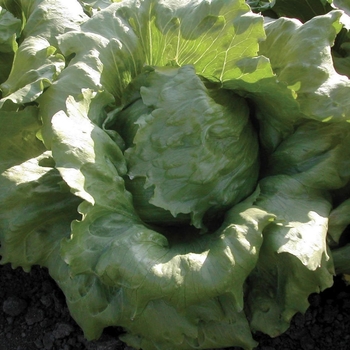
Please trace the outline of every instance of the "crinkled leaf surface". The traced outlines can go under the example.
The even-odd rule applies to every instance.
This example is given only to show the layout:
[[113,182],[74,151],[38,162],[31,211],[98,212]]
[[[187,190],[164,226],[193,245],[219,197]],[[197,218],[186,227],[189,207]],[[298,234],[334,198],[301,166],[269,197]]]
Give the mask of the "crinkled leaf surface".
[[[265,57],[256,57],[258,49],[258,42],[264,38],[262,17],[251,13],[244,1],[235,1],[228,3],[222,1],[204,2],[200,1],[172,3],[147,0],[140,3],[134,0],[130,0],[113,4],[95,14],[92,18],[83,23],[79,32],[72,31],[59,37],[59,49],[67,56],[76,55],[62,77],[41,101],[49,110],[42,113],[48,118],[61,109],[65,109],[65,101],[69,95],[75,96],[81,91],[75,87],[101,89],[101,83],[119,102],[128,83],[142,71],[144,65],[158,66],[194,64],[197,73],[215,81],[224,81],[232,79],[241,79],[245,81],[254,82],[266,76],[273,76],[268,62]],[[54,104],[49,108],[48,100],[55,100]],[[71,77],[75,77],[73,84],[69,85]]]
[[281,143],[274,153],[268,158],[268,174],[283,174],[290,175],[301,183],[312,188],[324,190],[335,190],[340,189],[346,185],[350,179],[350,124],[346,122],[334,123],[322,123],[314,121],[310,121],[299,126],[291,136]]
[[[57,41],[58,35],[68,31],[78,29],[80,24],[88,18],[77,1],[61,0],[57,1],[47,0],[27,0],[25,1],[19,1],[14,4],[4,0],[0,4],[14,12],[19,18],[23,19],[25,24],[21,34],[21,41],[25,41],[17,52],[11,69],[11,73],[6,82],[1,85],[2,95],[1,106],[6,100],[10,100],[16,103],[26,103],[35,100],[52,81],[56,79],[58,74],[61,72],[65,65],[64,57],[57,53]],[[7,55],[6,59],[11,58]]]
[[0,231],[2,263],[11,263],[13,267],[21,266],[24,270],[29,271],[32,265],[46,265],[51,253],[59,248],[60,240],[70,234],[70,222],[78,216],[76,208],[80,200],[71,195],[67,186],[63,181],[57,170],[52,167],[53,161],[49,152],[43,154],[7,169],[0,177],[0,185],[2,189],[0,196]]
[[[67,105],[70,115],[60,112],[52,118],[54,136],[52,145],[57,168],[75,193],[90,202],[94,201],[94,206],[85,201],[78,209],[84,219],[73,223],[71,238],[62,243],[62,257],[69,264],[73,282],[63,279],[61,285],[70,301],[71,311],[90,339],[99,336],[104,326],[112,324],[122,325],[135,334],[143,334],[142,346],[152,348],[157,344],[172,344],[173,348],[183,349],[190,348],[196,341],[199,347],[217,345],[227,346],[233,342],[249,349],[253,343],[248,334],[249,327],[243,312],[243,283],[256,262],[264,228],[274,216],[252,206],[250,201],[236,207],[229,213],[221,229],[211,235],[200,235],[191,231],[190,242],[181,242],[171,232],[162,234],[145,226],[135,213],[129,195],[124,190],[122,177],[124,167],[117,146],[102,129],[92,123],[84,113],[84,108],[79,108],[79,103],[69,98]],[[173,316],[160,327],[146,327],[147,320],[152,316],[162,320],[165,314]],[[229,338],[213,339],[211,325],[214,321],[219,332],[234,332]],[[217,298],[229,300],[226,307],[230,315],[219,313]],[[79,298],[71,289],[71,283],[82,283],[78,290],[85,290]],[[178,326],[171,334],[167,334],[170,321]],[[101,296],[97,302],[91,303],[91,298],[96,292]],[[212,306],[214,314],[209,313],[203,305]],[[234,331],[232,325],[237,321],[240,332]],[[128,338],[134,345],[136,340],[131,334]]]
[[[0,124],[5,131],[1,146],[0,234],[2,260],[29,269],[33,263],[46,266],[65,294],[73,316],[91,339],[100,336],[105,326],[123,326],[126,331],[125,340],[134,347],[148,349],[181,349],[238,346],[251,350],[256,344],[250,332],[257,329],[274,336],[285,330],[294,313],[306,310],[308,295],[332,285],[333,267],[326,236],[334,191],[342,191],[348,180],[346,155],[348,147],[346,122],[349,118],[348,79],[335,72],[330,50],[345,18],[338,10],[303,23],[282,17],[263,26],[263,17],[252,13],[244,0],[181,1],[127,0],[92,9],[85,15],[79,1],[48,0],[16,1],[1,0],[0,4],[23,22],[20,34],[11,25],[6,47],[14,58],[13,71],[5,66]],[[227,210],[225,218],[206,235],[191,226],[169,227],[145,224],[140,218],[124,182],[129,170],[123,146],[146,149],[146,139],[158,138],[146,130],[146,124],[162,125],[164,118],[154,119],[153,108],[165,109],[166,94],[172,89],[178,98],[177,107],[169,102],[170,116],[187,126],[190,121],[182,119],[189,107],[185,100],[198,97],[188,86],[202,82],[225,90],[225,94],[239,94],[249,108],[249,116],[259,133],[261,169],[258,188],[252,196]],[[179,79],[186,90],[182,91],[173,83],[143,85],[135,95],[130,94],[129,83],[143,74],[145,65],[191,72],[192,79]],[[138,99],[145,100],[146,108],[137,105],[136,112],[141,114],[139,134],[135,133],[138,144],[133,145],[133,138],[123,140],[112,127],[121,112]],[[149,174],[158,160],[167,162],[174,154],[159,159],[157,151],[144,162]],[[202,171],[208,178],[222,169],[215,162]],[[198,104],[200,118],[209,117],[214,107],[209,103],[210,109]],[[336,269],[343,272],[343,258],[337,258]],[[207,162],[200,149],[195,150],[202,157],[198,167]],[[99,2],[86,1],[85,5],[97,6]],[[315,176],[321,172],[326,175],[320,179]],[[176,144],[176,136],[167,140]],[[46,149],[37,138],[43,138]],[[14,39],[18,35],[18,51]],[[327,1],[320,1],[327,10]],[[44,125],[40,131],[39,117]],[[300,2],[284,3],[292,6]]]
[[[15,57],[8,80],[1,85],[2,95],[1,106],[6,100],[10,100],[16,103],[26,103],[35,100],[52,81],[55,80],[66,64],[63,56],[57,53],[57,41],[58,35],[71,30],[77,30],[82,22],[88,18],[77,1],[61,0],[57,1],[47,0],[28,0],[15,2],[3,1],[0,4],[14,13],[17,17],[19,28],[16,28],[16,33],[24,43],[21,43],[20,48]],[[4,59],[10,60],[8,53]],[[23,30],[19,31],[23,25],[24,24]],[[13,45],[18,45],[14,40]],[[22,24],[19,18],[23,20]],[[7,26],[9,31],[10,26]]]
[[320,266],[323,254],[325,254],[327,249],[326,244],[325,237],[327,230],[328,217],[331,207],[331,203],[324,196],[323,191],[305,186],[295,179],[289,176],[281,175],[271,177],[267,177],[259,183],[261,188],[261,194],[257,201],[257,204],[276,215],[276,231],[280,231],[275,237],[276,241],[275,250],[279,252],[287,252],[297,257],[308,269],[313,270]]
[[[82,8],[77,1],[65,0],[19,0],[15,2],[17,6],[17,11],[21,11],[22,15],[25,19],[25,26],[22,33],[23,37],[27,38],[31,36],[44,38],[49,41],[51,45],[57,47],[57,39],[58,35],[69,31],[78,29],[80,24],[88,18],[84,13]],[[5,7],[9,7],[13,9],[13,5],[7,0],[3,0]]]
[[350,90],[350,84],[348,78],[340,75],[335,71],[330,48],[333,44],[336,35],[342,27],[339,21],[342,14],[340,11],[333,11],[323,16],[315,17],[304,24],[294,19],[281,18],[265,25],[267,40],[260,45],[260,53],[267,56],[270,60],[274,71],[277,75],[278,79],[295,91],[301,110],[307,117],[323,121],[348,120],[350,113],[350,105],[347,97]]
[[328,216],[331,209],[331,203],[324,196],[322,192],[305,186],[291,177],[284,175],[267,177],[260,182],[261,192],[255,203],[260,207],[275,214],[277,219],[264,232],[264,240],[261,249],[258,262],[248,281],[248,314],[251,319],[251,326],[253,330],[261,331],[274,337],[282,333],[286,330],[293,315],[298,312],[305,312],[308,306],[308,299],[309,295],[331,286],[333,282],[333,266],[326,242]]
[[30,37],[21,44],[14,57],[13,68],[7,80],[0,85],[4,97],[0,101],[0,107],[5,101],[10,100],[17,104],[27,103],[36,99],[43,91],[46,87],[50,85],[60,72],[64,68],[65,64],[63,56],[55,53],[56,49],[50,45],[46,39],[39,37]]
[[[122,324],[125,328],[143,336],[146,342],[174,342],[173,349],[189,348],[186,338],[196,338],[198,334],[199,320],[204,324],[220,320],[222,327],[233,330],[227,323],[237,319],[242,328],[244,324],[242,317],[243,297],[243,282],[253,267],[257,257],[264,227],[270,223],[271,215],[257,208],[252,208],[250,203],[245,203],[230,212],[221,228],[214,234],[194,237],[190,244],[185,242],[173,242],[165,236],[147,228],[139,221],[98,206],[91,207],[87,204],[80,207],[84,220],[74,223],[72,232],[73,238],[63,244],[63,256],[72,268],[73,276],[80,276],[83,272],[92,276],[99,275],[101,283],[106,284],[117,300],[108,305],[108,309],[112,308],[116,311],[111,322]],[[71,309],[76,318],[83,326],[88,337],[94,337],[101,332],[101,320],[84,317],[81,313],[82,307],[88,312],[104,316],[109,313],[106,305],[95,311],[96,304],[84,305],[88,299],[83,298]],[[173,324],[183,325],[175,328],[174,333],[168,334],[169,319],[163,329],[161,325],[154,328],[146,322],[151,312],[156,319],[165,319],[159,314],[167,314]],[[229,314],[218,314],[217,298],[225,298],[225,294],[230,301],[229,305],[221,305]],[[212,304],[213,314],[208,310],[202,315],[201,307]],[[225,339],[217,339],[216,345],[224,346]],[[115,307],[114,302],[120,302],[122,297],[123,307]],[[205,338],[199,341],[199,347],[205,346]],[[244,336],[246,340],[244,346],[249,347],[248,337]],[[232,304],[232,309],[225,308]],[[240,338],[235,330],[234,335]]]
[[70,187],[73,193],[93,204],[99,204],[102,206],[133,213],[130,194],[125,190],[124,182],[121,176],[126,173],[126,166],[124,158],[120,149],[107,133],[91,122],[89,118],[84,113],[84,99],[80,103],[71,98],[67,102],[67,109],[70,114],[69,117],[62,111],[55,114],[52,120],[53,139],[52,146],[53,155],[56,163],[56,167]]
[[[153,111],[139,117],[136,122],[139,126],[133,141],[134,145],[126,150],[125,154],[128,167],[128,175],[131,179],[139,177],[145,178],[145,188],[154,186],[154,194],[150,200],[151,204],[170,211],[175,218],[179,213],[191,214],[192,224],[197,227],[203,227],[202,221],[206,212],[224,210],[248,196],[255,189],[258,173],[258,147],[257,138],[253,127],[249,120],[249,109],[243,99],[228,92],[209,91],[195,73],[193,66],[185,66],[179,69],[161,69],[149,73],[149,85],[140,88],[143,103]],[[115,122],[118,124],[118,115]]]
[[36,134],[40,129],[39,116],[39,112],[38,108],[31,106],[19,111],[0,111],[0,127],[2,131],[2,136],[0,139],[0,172],[39,155],[46,150],[41,141],[37,139]]

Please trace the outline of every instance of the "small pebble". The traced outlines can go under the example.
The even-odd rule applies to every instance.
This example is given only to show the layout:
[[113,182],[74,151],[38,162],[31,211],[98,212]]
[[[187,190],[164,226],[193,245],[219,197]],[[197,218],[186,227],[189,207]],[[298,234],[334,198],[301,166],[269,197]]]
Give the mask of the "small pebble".
[[26,301],[18,297],[14,296],[10,297],[8,297],[3,303],[3,312],[7,314],[14,317],[19,315],[27,308],[27,304]]
[[58,325],[57,323],[55,330],[53,331],[53,335],[56,339],[60,339],[64,338],[68,336],[72,333],[74,329],[73,326],[67,323],[59,323]]
[[42,309],[33,307],[31,308],[29,308],[25,317],[26,322],[28,325],[32,325],[36,323],[41,322],[44,318],[44,313]]

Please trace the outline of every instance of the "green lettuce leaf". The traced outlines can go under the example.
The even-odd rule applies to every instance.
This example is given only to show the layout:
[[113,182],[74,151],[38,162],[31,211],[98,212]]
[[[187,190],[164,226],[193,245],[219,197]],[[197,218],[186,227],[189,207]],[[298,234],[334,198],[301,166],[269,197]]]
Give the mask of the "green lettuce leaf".
[[[88,18],[84,13],[78,2],[62,0],[58,1],[46,0],[32,0],[28,1],[9,2],[5,1],[0,2],[5,7],[13,12],[18,18],[15,23],[17,36],[19,36],[17,25],[21,28],[20,37],[21,44],[18,52],[17,49],[11,68],[11,72],[7,80],[0,85],[2,92],[2,98],[0,101],[0,106],[9,100],[17,104],[21,104],[31,102],[37,99],[40,94],[54,81],[65,66],[65,59],[57,50],[58,45],[57,41],[58,35],[71,30],[77,30],[82,22]],[[5,58],[10,59],[8,53]],[[13,45],[18,45],[14,40]]]
[[[0,236],[2,261],[29,270],[33,264],[46,266],[65,294],[70,311],[89,339],[98,338],[107,326],[122,326],[126,332],[123,339],[136,349],[197,349],[239,346],[247,350],[257,345],[250,332],[261,331],[275,337],[285,330],[294,314],[306,311],[309,295],[331,286],[334,272],[348,272],[348,245],[342,246],[344,227],[348,223],[349,155],[349,79],[335,70],[333,58],[339,47],[346,48],[348,26],[342,11],[328,11],[330,1],[290,2],[276,1],[276,6],[293,14],[296,5],[305,10],[301,21],[287,18],[266,19],[252,12],[244,0],[180,1],[133,0],[107,1],[0,0],[1,9],[0,22],[0,61],[9,58],[1,74],[0,126],[4,132],[0,144]],[[159,210],[151,221],[147,219],[147,211],[155,204]],[[181,220],[162,223],[164,212]],[[148,204],[140,211],[138,193]],[[193,226],[188,224],[191,214]],[[212,214],[218,207],[219,215]]]
[[[227,346],[233,343],[250,349],[254,343],[248,333],[249,327],[243,311],[243,284],[252,269],[257,258],[264,227],[270,224],[273,215],[252,206],[251,199],[236,206],[226,214],[226,218],[220,229],[211,235],[201,235],[190,229],[187,242],[182,242],[172,230],[158,232],[147,227],[134,212],[131,199],[122,185],[123,164],[110,162],[118,157],[116,146],[102,129],[93,124],[71,98],[66,105],[74,104],[76,108],[68,107],[72,114],[68,116],[59,111],[52,120],[54,133],[53,152],[57,168],[75,193],[88,201],[78,207],[83,219],[72,224],[71,238],[62,242],[62,257],[69,266],[69,273],[72,277],[72,282],[63,277],[55,266],[50,266],[67,296],[71,311],[76,320],[83,327],[88,338],[98,337],[106,325],[121,325],[138,337],[131,335],[126,338],[134,345],[138,338],[143,347],[153,348],[153,343],[180,349],[191,348],[195,342],[200,349],[209,346]],[[212,326],[220,332],[232,332],[231,336],[220,339],[214,338]],[[160,327],[145,326],[150,316],[163,321]],[[227,300],[227,313],[219,312],[219,300]],[[178,325],[174,333],[168,333],[169,322]],[[78,284],[79,295],[72,290],[71,283]],[[96,293],[100,295],[97,301],[90,300]],[[172,315],[168,321],[164,322],[164,314]],[[79,126],[81,133],[75,132]],[[237,322],[238,328],[233,327]]]
[[[229,92],[207,89],[202,81],[195,73],[193,66],[184,66],[179,69],[157,69],[149,73],[145,85],[140,88],[141,101],[152,111],[147,114],[138,115],[139,109],[136,109],[137,121],[132,118],[129,122],[129,113],[124,116],[116,115],[116,126],[121,118],[127,120],[119,126],[122,137],[125,124],[137,124],[138,128],[133,139],[133,145],[126,150],[125,155],[128,166],[128,175],[131,180],[141,178],[145,179],[144,188],[154,187],[153,196],[148,200],[151,204],[169,211],[175,217],[179,214],[191,214],[191,223],[198,228],[204,228],[203,219],[205,214],[214,215],[223,211],[247,197],[255,189],[259,166],[257,137],[249,120],[249,109],[243,99]],[[162,222],[161,215],[155,219],[158,224]],[[128,105],[131,114],[133,114],[133,105]]]
[[282,174],[289,175],[304,185],[311,188],[330,191],[343,188],[350,180],[350,124],[346,122],[334,123],[322,123],[314,121],[308,121],[298,127],[292,135],[281,143],[275,151],[268,159],[268,174]]
[[336,35],[342,27],[340,20],[342,13],[338,11],[333,11],[323,16],[318,16],[303,24],[293,19],[282,18],[265,24],[267,39],[260,46],[260,53],[267,56],[270,60],[273,69],[279,80],[283,82],[295,92],[303,114],[309,118],[324,121],[330,120],[334,121],[349,120],[350,110],[350,105],[347,97],[350,90],[350,84],[348,78],[338,74],[334,69],[331,51]]
[[[229,4],[219,1],[209,3],[200,1],[179,3],[176,7],[166,2],[158,2],[151,0],[144,1],[141,7],[133,0],[114,4],[99,13],[81,27],[84,31],[98,34],[105,38],[110,39],[108,56],[103,57],[103,63],[109,67],[109,72],[115,72],[115,75],[103,76],[103,83],[115,96],[119,96],[131,78],[139,74],[144,64],[152,66],[164,66],[169,65],[182,66],[188,64],[195,65],[196,73],[216,81],[223,81],[236,78],[247,79],[254,79],[247,70],[245,59],[255,57],[258,50],[258,42],[264,38],[264,32],[262,26],[262,18],[251,13],[248,6],[242,1],[236,1]],[[114,56],[110,58],[111,48],[115,48]],[[102,27],[99,24],[102,19],[106,25]],[[254,65],[258,64],[254,59]],[[210,42],[209,46],[204,44]]]
[[52,129],[54,136],[52,144],[52,152],[56,163],[56,167],[60,172],[63,178],[70,187],[73,193],[93,204],[98,204],[105,207],[128,212],[133,213],[133,208],[131,200],[131,195],[125,189],[124,182],[121,177],[126,173],[126,167],[125,160],[119,147],[108,134],[96,125],[92,123],[81,106],[84,105],[85,101],[77,102],[71,98],[67,102],[69,117],[62,111],[55,114],[52,120]]
[[[97,293],[98,287],[112,294],[107,303],[102,300],[89,304],[90,295],[82,296],[71,304],[71,311],[77,321],[84,328],[87,338],[94,338],[100,335],[103,326],[114,324],[121,325],[134,334],[138,334],[143,348],[154,348],[148,344],[170,345],[175,349],[184,349],[191,348],[188,343],[198,342],[197,347],[203,348],[209,344],[213,346],[227,346],[231,343],[250,348],[253,342],[247,335],[249,327],[242,312],[243,304],[243,283],[256,262],[262,237],[261,232],[273,216],[257,208],[250,208],[250,203],[241,205],[227,214],[227,219],[219,230],[212,235],[204,235],[193,237],[190,244],[182,242],[147,228],[139,221],[97,206],[83,205],[79,208],[85,219],[74,224],[72,230],[72,239],[65,242],[62,246],[64,259],[71,266],[70,270],[74,277],[82,279],[81,275],[99,276],[100,281],[93,282],[91,293]],[[210,332],[210,325],[233,332],[230,339],[206,339],[208,336],[200,336],[200,332]],[[230,302],[220,307],[226,309],[223,314],[217,311],[221,300],[227,298]],[[158,320],[162,320],[156,328],[147,321],[151,315]],[[177,325],[173,333],[168,333],[170,324]],[[136,337],[129,336],[134,346]],[[237,321],[239,328],[235,330],[234,326]],[[165,322],[164,315],[171,318]],[[93,313],[96,317],[86,316]],[[101,224],[105,229],[100,230]],[[239,334],[243,330],[245,335]]]
[[63,69],[65,65],[64,58],[62,55],[56,53],[56,49],[50,45],[46,39],[38,37],[28,37],[20,46],[15,55],[12,70],[7,80],[0,85],[4,97],[0,101],[0,108],[8,99],[14,103],[19,104],[24,104],[36,100],[46,87],[50,85],[52,82]]
[[84,13],[82,8],[77,1],[61,0],[18,0],[14,1],[10,0],[1,0],[0,5],[12,12],[15,16],[23,21],[25,25],[21,34],[22,38],[27,38],[31,36],[44,38],[49,41],[51,45],[57,47],[57,36],[68,31],[78,29],[80,24],[88,18]]
[[39,119],[39,111],[37,107],[30,106],[20,111],[0,111],[0,127],[2,131],[2,136],[0,139],[0,172],[4,171],[9,168],[15,165],[18,165],[25,161],[38,156],[46,150],[43,144],[36,136],[41,126]]
[[298,181],[287,175],[279,175],[263,179],[259,184],[261,192],[255,203],[259,207],[276,215],[275,222],[266,228],[258,262],[254,270],[248,278],[247,307],[248,316],[251,320],[252,331],[261,331],[274,337],[282,333],[287,329],[292,318],[297,312],[305,312],[309,305],[308,300],[309,295],[325,289],[332,285],[334,272],[332,260],[326,241],[328,217],[331,209],[331,204],[322,191],[305,186]]
[[[262,12],[270,10],[274,6],[276,2],[276,0],[246,0],[247,3],[255,13]],[[268,11],[270,12],[272,11]]]
[[[170,3],[151,0],[143,1],[141,7],[136,0],[129,0],[112,4],[98,12],[91,18],[83,23],[79,31],[72,31],[59,37],[59,47],[65,56],[75,55],[62,77],[41,101],[45,108],[55,102],[49,110],[43,112],[44,121],[60,110],[65,108],[65,101],[69,95],[75,97],[80,93],[82,88],[89,88],[95,91],[105,89],[114,96],[118,105],[127,86],[131,80],[142,72],[144,65],[159,66],[193,64],[198,74],[216,82],[237,79],[251,83],[272,74],[268,61],[263,57],[257,57],[258,44],[265,36],[263,26],[262,17],[251,13],[244,1],[236,1],[228,3],[217,1],[210,3],[200,1],[179,3],[174,7]],[[48,132],[46,143],[50,143],[50,136]],[[212,43],[208,48],[207,42]]]
[[0,236],[1,244],[0,253],[2,257],[1,263],[11,263],[14,268],[20,266],[28,272],[33,265],[46,266],[52,252],[58,248],[63,237],[69,236],[71,221],[79,217],[76,208],[81,200],[72,196],[68,187],[63,181],[58,171],[52,167],[54,162],[49,152],[45,152],[37,157],[28,160],[18,165],[12,166],[2,173],[0,177],[0,185],[2,189],[0,196]]

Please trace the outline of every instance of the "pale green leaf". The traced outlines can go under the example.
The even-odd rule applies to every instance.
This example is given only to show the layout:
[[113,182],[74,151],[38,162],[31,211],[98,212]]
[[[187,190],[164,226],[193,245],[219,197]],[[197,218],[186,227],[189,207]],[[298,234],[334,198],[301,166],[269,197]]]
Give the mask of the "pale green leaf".
[[350,90],[350,83],[348,78],[338,74],[334,69],[331,51],[336,35],[340,30],[342,26],[340,22],[341,11],[333,11],[325,15],[315,17],[304,24],[294,19],[280,18],[265,25],[267,40],[260,45],[260,53],[266,56],[270,59],[273,70],[277,75],[278,79],[295,91],[302,112],[309,118],[326,121],[350,120],[350,105],[348,97]]
[[45,149],[44,145],[37,139],[36,134],[40,130],[39,111],[37,107],[28,107],[20,111],[0,111],[0,127],[2,132],[2,136],[0,139],[0,172],[1,172],[13,166],[40,155]]
[[323,190],[338,190],[345,186],[350,180],[350,124],[345,122],[333,123],[323,123],[314,121],[310,121],[299,126],[291,136],[282,142],[272,155],[267,159],[268,165],[268,174],[284,174],[289,175],[304,185],[313,188]]
[[62,55],[55,53],[56,49],[50,45],[47,40],[39,37],[28,37],[20,46],[15,55],[12,70],[7,80],[0,85],[3,95],[0,101],[0,107],[8,100],[18,104],[24,104],[35,100],[42,94],[43,90],[47,87],[56,79],[57,75],[61,72],[65,65],[64,59]]
[[[189,233],[187,242],[175,237],[181,233],[166,232],[161,234],[148,228],[139,220],[97,205],[93,206],[87,203],[80,205],[80,211],[83,215],[83,220],[73,223],[71,239],[62,243],[62,253],[65,261],[69,264],[73,280],[89,280],[88,290],[80,296],[71,297],[71,312],[85,330],[87,336],[91,338],[99,335],[104,324],[119,324],[142,337],[141,342],[145,349],[153,349],[156,344],[162,344],[177,349],[188,349],[195,345],[200,348],[220,346],[237,345],[251,348],[252,343],[247,334],[247,325],[242,314],[243,304],[243,283],[255,265],[262,240],[262,232],[274,217],[251,204],[255,196],[231,209],[220,229],[210,235],[199,235],[195,232]],[[220,332],[233,332],[229,339],[214,337],[208,327],[213,327]],[[89,303],[90,298],[96,293],[102,296],[97,302]],[[178,325],[173,332],[169,333],[169,323]],[[158,326],[147,321],[151,318],[159,322]],[[237,331],[229,325],[239,323]],[[90,313],[95,317],[87,317]],[[168,321],[163,317],[167,315]]]
[[275,214],[275,221],[264,232],[264,240],[256,267],[248,280],[248,295],[247,304],[248,316],[251,320],[251,326],[254,331],[260,331],[275,337],[286,331],[293,316],[298,312],[304,313],[309,306],[308,298],[311,293],[316,293],[329,287],[333,284],[334,268],[326,241],[328,218],[331,208],[331,203],[325,198],[323,192],[304,186],[289,176],[279,175],[280,176],[267,177],[260,182],[261,192],[255,204],[263,209]]
[[68,116],[62,111],[55,114],[52,120],[52,130],[53,134],[52,149],[57,168],[74,193],[91,203],[94,203],[111,208],[133,212],[130,195],[129,193],[125,191],[124,182],[121,177],[126,173],[126,166],[124,158],[120,149],[116,143],[111,139],[109,135],[96,125],[92,123],[86,114],[89,103],[86,99],[87,95],[83,99],[77,103],[71,96],[67,101]]
[[26,22],[22,32],[23,37],[27,38],[31,36],[44,38],[53,46],[57,47],[57,37],[61,34],[73,30],[79,29],[80,24],[84,22],[88,17],[84,13],[82,8],[78,1],[74,0],[19,0],[16,1],[22,12]]
[[57,170],[53,168],[54,162],[49,152],[9,168],[0,175],[0,185],[2,189],[0,196],[0,234],[2,263],[11,263],[13,267],[21,266],[24,270],[29,271],[32,265],[46,265],[52,252],[58,249],[61,239],[70,235],[70,222],[79,216],[76,208],[81,200],[73,197]]
[[[168,210],[175,217],[179,214],[191,214],[191,224],[198,228],[203,228],[204,215],[222,214],[226,209],[239,202],[254,191],[258,174],[258,148],[257,137],[253,127],[249,120],[249,110],[245,100],[231,93],[208,89],[195,72],[193,66],[185,66],[181,68],[160,69],[149,73],[145,85],[140,88],[141,99],[150,111],[149,114],[138,115],[139,109],[134,112],[132,104],[128,106],[125,116],[122,112],[115,117],[118,128],[119,118],[126,121],[120,125],[120,133],[123,137],[125,125],[137,123],[138,127],[133,141],[133,146],[126,150],[125,155],[128,166],[128,176],[132,179],[142,177],[145,181],[144,188],[153,187],[154,193],[149,202],[158,207]],[[129,120],[129,115],[134,113],[138,120]]]

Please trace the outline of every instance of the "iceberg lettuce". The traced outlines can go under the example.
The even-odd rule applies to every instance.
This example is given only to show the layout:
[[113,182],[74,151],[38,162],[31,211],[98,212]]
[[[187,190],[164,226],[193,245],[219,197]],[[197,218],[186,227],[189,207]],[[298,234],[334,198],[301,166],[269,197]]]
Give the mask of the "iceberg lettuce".
[[255,347],[254,332],[259,331],[275,337],[286,330],[294,314],[307,311],[309,295],[331,287],[335,273],[350,273],[346,232],[349,224],[350,172],[350,82],[347,68],[348,18],[342,2],[314,1],[314,12],[299,6],[300,1],[186,0],[61,1],[43,0],[0,0],[0,84],[0,125],[2,132],[0,143],[0,237],[2,262],[29,271],[34,264],[46,267],[65,295],[70,312],[89,340],[98,338],[105,327],[120,326],[126,331],[121,338],[133,347],[143,349],[205,349],[236,346],[251,350]]

